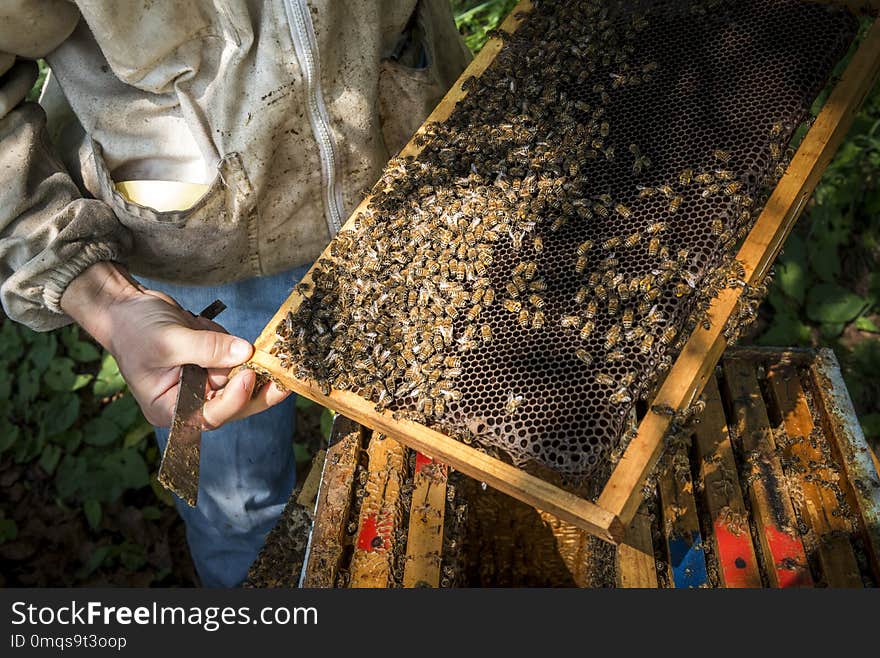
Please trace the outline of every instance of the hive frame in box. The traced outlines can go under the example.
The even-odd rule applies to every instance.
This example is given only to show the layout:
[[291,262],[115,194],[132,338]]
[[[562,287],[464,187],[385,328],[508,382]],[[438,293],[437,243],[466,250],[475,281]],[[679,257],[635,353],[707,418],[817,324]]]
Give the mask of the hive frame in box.
[[[670,417],[649,411],[595,503],[579,497],[534,475],[423,425],[411,421],[393,419],[391,411],[377,412],[373,403],[352,392],[334,390],[325,396],[317,382],[296,378],[269,352],[276,339],[275,328],[285,316],[299,307],[302,297],[295,289],[255,342],[256,351],[249,365],[268,374],[288,388],[438,460],[509,495],[578,526],[606,541],[621,544],[642,500],[641,489],[661,453]],[[880,22],[874,21],[811,127],[736,256],[744,267],[746,284],[753,285],[762,281],[831,159],[853,121],[855,114],[880,74]],[[713,300],[709,308],[710,328],[698,327],[690,336],[654,397],[653,405],[666,405],[680,411],[692,403],[699,395],[727,345],[723,329],[736,310],[743,288],[726,288]],[[465,93],[460,84],[471,76],[480,77],[504,45],[500,39],[490,40],[415,134],[422,134],[428,124],[446,120]],[[530,0],[521,0],[501,26],[504,31],[512,32],[520,25],[522,13],[531,10]],[[399,157],[416,156],[421,149],[413,138],[402,150]],[[352,228],[355,217],[369,205],[369,196],[357,207],[343,229]],[[880,3],[848,2],[849,7],[875,9]],[[328,249],[321,258],[333,260]],[[311,270],[303,280],[311,280]]]

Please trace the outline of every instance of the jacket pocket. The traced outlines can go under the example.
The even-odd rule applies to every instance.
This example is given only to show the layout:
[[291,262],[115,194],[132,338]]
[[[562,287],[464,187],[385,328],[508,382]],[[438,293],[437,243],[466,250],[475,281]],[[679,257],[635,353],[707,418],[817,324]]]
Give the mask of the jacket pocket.
[[446,92],[448,86],[438,73],[432,35],[432,27],[419,12],[414,18],[413,23],[401,37],[393,54],[381,60],[379,79],[379,114],[384,140],[389,154],[396,154],[408,141]]
[[212,285],[260,274],[256,245],[256,226],[257,222],[255,198],[239,154],[233,153],[221,158],[215,177],[205,193],[190,207],[183,210],[159,211],[132,201],[118,191],[104,161],[99,144],[91,139],[93,163],[97,186],[96,195],[111,206],[120,222],[132,233],[132,250],[126,263],[133,273],[182,284]]

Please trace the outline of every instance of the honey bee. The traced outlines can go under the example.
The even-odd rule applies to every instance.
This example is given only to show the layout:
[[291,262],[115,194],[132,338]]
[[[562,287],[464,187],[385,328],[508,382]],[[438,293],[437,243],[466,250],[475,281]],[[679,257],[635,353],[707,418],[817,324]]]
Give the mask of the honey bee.
[[615,295],[611,295],[608,299],[607,306],[608,314],[613,315],[617,315],[619,308],[619,297]]
[[560,323],[563,328],[570,328],[579,329],[581,325],[581,317],[573,315],[562,316]]
[[595,299],[591,299],[588,303],[586,308],[584,314],[585,319],[594,319],[598,311],[598,303]]
[[602,121],[599,127],[599,134],[603,137],[607,137],[610,132],[610,124],[606,121]]
[[648,255],[651,257],[657,257],[661,245],[659,237],[654,237],[649,241],[648,250]]
[[481,313],[482,309],[481,304],[474,304],[469,310],[466,315],[467,319],[471,321],[475,321]]
[[707,198],[710,196],[717,194],[721,191],[721,187],[718,183],[714,183],[706,187],[705,187],[701,193],[701,198]]
[[634,319],[634,312],[631,307],[627,307],[623,312],[622,317],[622,325],[625,330],[630,330],[632,327]]
[[779,159],[782,153],[782,149],[781,145],[775,142],[771,142],[769,146],[770,150],[771,157],[774,159]]
[[713,157],[724,164],[727,164],[730,160],[732,156],[731,152],[721,149],[716,149],[712,154]]
[[624,241],[624,247],[629,249],[635,247],[640,240],[642,236],[639,232],[635,232],[627,237]]
[[527,329],[529,326],[531,318],[530,313],[525,309],[521,309],[518,314],[518,323],[521,329]]
[[729,197],[735,194],[741,189],[742,185],[741,181],[731,181],[724,187],[724,191]]
[[523,401],[523,395],[515,395],[513,391],[509,391],[505,405],[505,413],[509,416],[513,416],[517,412]]
[[567,222],[567,218],[564,216],[560,216],[555,218],[550,227],[551,232],[558,232]]
[[694,181],[701,185],[706,185],[710,184],[714,182],[714,176],[709,172],[703,172],[694,176]]
[[540,279],[535,279],[529,282],[529,290],[537,292],[541,292],[547,290],[547,285],[544,279],[538,278]]
[[670,213],[674,214],[678,212],[682,204],[684,198],[679,195],[675,195],[670,201],[667,210]]
[[602,284],[598,284],[592,289],[597,299],[604,302],[607,298],[607,290]]
[[591,355],[583,348],[578,348],[575,352],[576,357],[583,363],[588,366],[592,365],[593,359]]
[[534,250],[538,253],[542,253],[544,249],[544,244],[542,236],[536,236],[533,240],[533,246]]
[[671,186],[667,185],[662,185],[656,189],[663,194],[667,198],[672,198],[675,194],[675,190]]
[[771,128],[770,135],[772,138],[776,138],[782,133],[783,127],[782,123],[775,123]]
[[542,329],[545,325],[545,315],[543,311],[539,310],[534,313],[532,320],[532,325],[531,325],[533,329]]
[[666,222],[655,222],[647,227],[646,232],[650,235],[654,235],[658,234],[667,230],[668,226]]
[[656,192],[656,189],[652,187],[641,187],[639,190],[639,198],[642,199],[653,197]]
[[580,330],[579,337],[583,340],[588,340],[591,335],[595,329],[595,322],[591,320],[587,320],[583,325]]
[[649,354],[653,346],[655,340],[653,335],[649,333],[646,333],[642,340],[639,348],[642,354]]
[[616,212],[625,219],[629,219],[632,215],[631,210],[625,205],[619,202],[615,207]]
[[575,266],[575,270],[578,274],[582,274],[585,272],[588,262],[588,258],[585,256],[581,256],[577,258]]
[[482,301],[485,306],[490,306],[493,304],[495,297],[495,291],[492,287],[484,289]]
[[616,346],[620,341],[622,333],[620,325],[614,324],[608,331],[605,336],[605,349],[608,350]]
[[609,238],[602,243],[602,248],[606,250],[610,250],[616,248],[621,244],[622,240],[618,235],[613,237]]
[[681,172],[678,177],[679,183],[684,186],[690,185],[693,179],[693,169],[688,168]]
[[529,303],[532,304],[535,308],[540,309],[544,308],[545,302],[544,298],[537,294],[531,294],[528,299]]
[[606,356],[606,360],[610,363],[619,363],[625,360],[625,355],[623,351],[615,349],[607,352]]
[[480,332],[481,338],[484,343],[489,343],[492,339],[492,333],[491,326],[487,324],[481,325]]
[[595,376],[596,383],[603,386],[615,386],[617,382],[613,377],[605,373],[597,373]]
[[510,281],[505,284],[505,290],[507,294],[514,298],[518,297],[520,293],[519,289],[513,281]]
[[615,391],[609,398],[609,403],[617,405],[627,404],[632,402],[632,398],[629,393],[628,389],[626,387],[622,387]]
[[598,203],[593,206],[594,212],[599,216],[603,218],[607,218],[609,213],[607,208],[603,205]]
[[593,243],[589,239],[579,244],[577,248],[577,256],[585,256],[589,251],[592,247]]
[[711,223],[711,232],[713,236],[718,237],[723,233],[724,227],[722,219],[718,218],[714,218]]
[[677,331],[676,327],[670,325],[670,326],[666,328],[660,336],[658,340],[659,344],[665,347],[671,344],[677,335]]
[[681,282],[676,285],[673,291],[674,295],[679,298],[688,295],[692,289],[690,285],[684,282]]
[[504,308],[509,312],[514,313],[519,313],[522,308],[521,302],[517,300],[511,299],[505,299],[503,303]]

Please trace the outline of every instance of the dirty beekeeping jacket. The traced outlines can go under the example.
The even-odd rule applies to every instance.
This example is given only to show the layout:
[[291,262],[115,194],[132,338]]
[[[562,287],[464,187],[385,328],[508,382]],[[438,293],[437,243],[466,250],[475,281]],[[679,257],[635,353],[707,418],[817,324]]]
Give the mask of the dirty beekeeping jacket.
[[[43,331],[70,322],[58,306],[67,284],[88,266],[100,260],[119,260],[135,273],[174,282],[209,285],[275,272],[312,261],[380,174],[385,162],[401,147],[465,66],[469,56],[456,31],[447,0],[152,0],[148,2],[118,2],[114,0],[17,0],[0,6],[0,279],[3,309],[8,316]],[[124,193],[124,181],[157,181],[199,184],[200,193],[184,210],[155,208]],[[39,105],[23,101],[38,74],[34,58],[45,57],[52,71]]]

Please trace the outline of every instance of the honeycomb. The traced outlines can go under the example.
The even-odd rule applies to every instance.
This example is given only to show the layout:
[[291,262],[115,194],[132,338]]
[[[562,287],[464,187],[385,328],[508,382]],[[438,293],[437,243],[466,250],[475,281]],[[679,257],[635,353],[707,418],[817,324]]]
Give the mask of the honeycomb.
[[319,261],[301,307],[280,324],[274,352],[285,366],[330,388],[348,388],[395,412],[510,458],[514,463],[582,480],[609,466],[623,448],[627,419],[639,398],[649,396],[719,287],[741,285],[733,255],[783,168],[789,142],[855,37],[858,21],[844,10],[808,2],[783,0],[606,3],[591,1],[537,2],[485,72],[464,84],[467,93],[446,121],[425,131],[419,156],[392,160],[355,227],[334,238],[329,258]]

